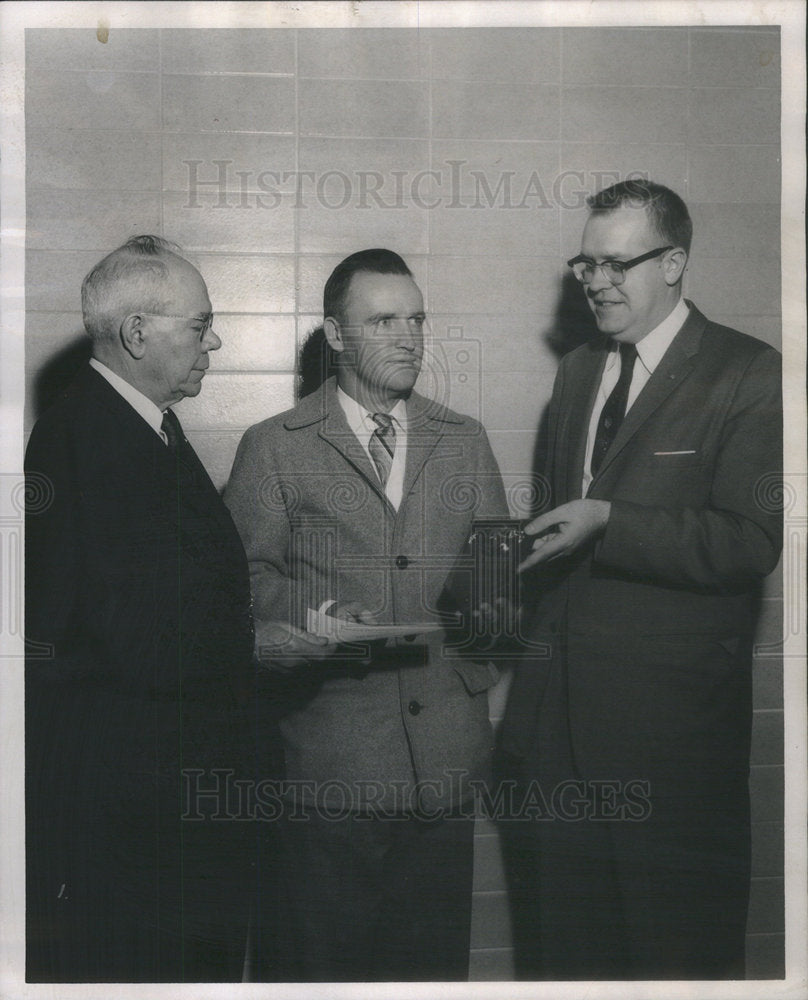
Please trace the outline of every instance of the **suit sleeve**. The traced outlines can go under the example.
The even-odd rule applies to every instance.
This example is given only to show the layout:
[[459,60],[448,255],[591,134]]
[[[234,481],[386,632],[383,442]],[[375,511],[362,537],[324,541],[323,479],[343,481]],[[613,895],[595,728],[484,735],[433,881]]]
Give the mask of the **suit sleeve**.
[[249,564],[255,619],[257,623],[272,620],[288,622],[293,618],[290,595],[291,577],[289,562],[291,531],[286,495],[279,476],[268,433],[254,426],[246,431],[239,445],[224,498],[241,537]]
[[498,464],[494,455],[486,432],[483,427],[479,424],[479,445],[477,459],[477,473],[480,490],[480,502],[476,511],[476,517],[484,519],[506,518],[510,515],[502,478]]
[[709,506],[673,508],[644,506],[623,500],[613,501],[605,534],[593,553],[596,564],[670,585],[723,590],[742,589],[775,569],[782,544],[782,519],[777,488],[782,471],[782,419],[780,357],[776,351],[766,349],[755,356],[744,371],[724,421],[714,465]]
[[[69,435],[49,426],[38,424],[32,432],[25,458],[26,493],[25,548],[25,570],[26,588],[25,631],[29,654],[34,657],[42,673],[46,673],[56,654],[63,656],[70,649],[80,586],[78,505],[81,499],[75,482],[74,463]],[[65,671],[64,658],[59,667]],[[51,654],[47,655],[44,647],[50,648]]]

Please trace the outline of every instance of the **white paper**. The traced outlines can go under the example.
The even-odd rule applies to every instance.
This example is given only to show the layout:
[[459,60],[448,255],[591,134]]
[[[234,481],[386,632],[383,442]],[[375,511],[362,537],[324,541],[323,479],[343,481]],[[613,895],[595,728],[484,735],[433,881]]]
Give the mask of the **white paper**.
[[307,630],[315,635],[339,642],[364,642],[390,638],[424,634],[441,631],[442,626],[438,624],[422,624],[392,625],[388,624],[372,625],[339,619],[319,611],[307,610]]

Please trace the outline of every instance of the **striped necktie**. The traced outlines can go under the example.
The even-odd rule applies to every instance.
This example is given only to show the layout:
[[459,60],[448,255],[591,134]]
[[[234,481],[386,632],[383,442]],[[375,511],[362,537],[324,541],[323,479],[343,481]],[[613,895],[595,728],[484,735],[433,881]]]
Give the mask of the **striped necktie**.
[[382,485],[386,487],[387,482],[392,464],[395,447],[395,430],[392,417],[388,414],[383,412],[378,412],[370,415],[377,426],[370,438],[368,447]]

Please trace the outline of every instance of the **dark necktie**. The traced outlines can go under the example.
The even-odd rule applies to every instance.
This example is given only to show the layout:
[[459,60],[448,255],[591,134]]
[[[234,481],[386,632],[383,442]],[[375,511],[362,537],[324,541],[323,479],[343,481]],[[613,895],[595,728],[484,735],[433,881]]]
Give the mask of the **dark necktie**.
[[388,413],[378,412],[371,415],[373,420],[377,425],[369,441],[369,450],[382,486],[386,486],[392,464],[395,447],[395,431],[392,418]]
[[636,345],[631,344],[619,344],[621,369],[618,381],[603,406],[598,423],[591,461],[591,472],[593,476],[597,473],[608,450],[615,438],[625,415],[627,402],[633,374],[634,365],[637,355]]
[[170,450],[176,450],[183,439],[183,435],[179,420],[170,408],[164,411],[161,429],[166,437],[167,445]]

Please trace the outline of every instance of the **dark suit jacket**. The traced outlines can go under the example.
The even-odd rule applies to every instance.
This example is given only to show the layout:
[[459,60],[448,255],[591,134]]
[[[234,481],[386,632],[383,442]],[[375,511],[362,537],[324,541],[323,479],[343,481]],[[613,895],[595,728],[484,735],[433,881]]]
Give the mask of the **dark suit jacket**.
[[[628,413],[587,494],[611,502],[611,515],[602,540],[534,575],[534,584],[541,591],[539,620],[565,654],[569,736],[576,766],[583,777],[639,778],[640,772],[682,784],[719,786],[733,773],[745,787],[751,722],[751,642],[755,585],[776,566],[781,546],[781,518],[776,485],[782,469],[780,363],[779,353],[756,339],[709,322],[691,305],[690,316]],[[572,351],[560,365],[549,410],[547,472],[554,506],[580,497],[587,428],[606,357],[605,343],[599,340]],[[505,724],[504,744],[514,754],[531,756],[560,706],[545,695],[547,665],[526,664],[516,677]]]
[[[207,474],[187,441],[173,453],[103,377],[88,366],[33,428],[26,456],[26,471],[51,499],[30,509],[26,521],[26,636],[30,642],[26,668],[26,723],[29,910],[62,891],[88,901],[87,886],[107,884],[140,911],[145,924],[155,920],[172,930],[205,926],[230,905],[247,912],[241,885],[247,860],[240,840],[245,824],[183,821],[189,787],[181,771],[201,770],[200,787],[211,788],[211,768],[233,769],[239,777],[252,772],[257,734],[250,720],[253,640],[247,563],[235,527]],[[195,912],[189,885],[209,884],[208,912]],[[207,800],[202,811],[216,811],[216,802]],[[103,922],[108,912],[99,904],[97,920]]]
[[[331,379],[292,410],[250,428],[241,441],[225,496],[245,545],[250,564],[257,620],[280,619],[304,625],[306,607],[317,609],[324,600],[357,601],[377,614],[380,622],[411,624],[440,623],[447,582],[476,518],[508,516],[503,484],[485,432],[479,423],[413,393],[408,402],[408,446],[402,501],[397,512],[389,505],[365,451],[349,427]],[[282,720],[288,778],[345,783],[354,792],[363,781],[366,793],[393,810],[417,804],[416,785],[423,782],[420,799],[425,806],[454,805],[469,794],[467,778],[479,778],[486,772],[492,740],[486,693],[499,676],[493,664],[444,654],[445,634],[440,632],[412,643],[402,640],[377,655],[371,668],[356,659],[313,665],[300,676],[300,700]],[[462,785],[448,775],[454,770],[463,775]],[[342,804],[357,806],[356,797]]]

